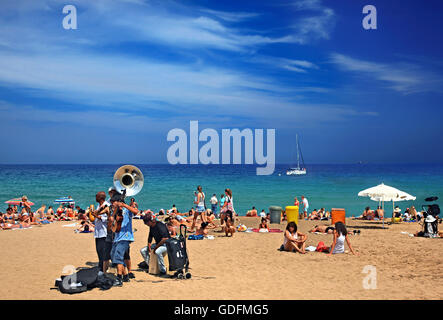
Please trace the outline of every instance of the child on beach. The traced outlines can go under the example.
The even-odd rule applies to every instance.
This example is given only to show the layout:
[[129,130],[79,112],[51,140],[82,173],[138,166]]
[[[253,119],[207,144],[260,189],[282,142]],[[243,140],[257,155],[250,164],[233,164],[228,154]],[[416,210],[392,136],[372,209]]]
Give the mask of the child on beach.
[[326,251],[324,252],[329,252],[329,256],[333,254],[336,254],[345,253],[345,245],[344,247],[345,240],[348,245],[349,248],[353,255],[359,255],[353,249],[351,245],[345,225],[341,222],[336,222],[335,227],[333,238],[333,242],[330,248]]
[[292,222],[289,222],[284,233],[284,241],[283,245],[285,251],[289,251],[291,252],[295,250],[297,252],[304,254],[307,252],[305,250],[307,237],[304,233],[297,232],[297,226],[295,222],[291,221]]
[[234,222],[233,212],[229,210],[227,210],[224,215],[225,226],[223,228],[225,232],[225,235],[228,237],[230,233],[231,237],[232,237],[235,232],[235,227],[233,226]]

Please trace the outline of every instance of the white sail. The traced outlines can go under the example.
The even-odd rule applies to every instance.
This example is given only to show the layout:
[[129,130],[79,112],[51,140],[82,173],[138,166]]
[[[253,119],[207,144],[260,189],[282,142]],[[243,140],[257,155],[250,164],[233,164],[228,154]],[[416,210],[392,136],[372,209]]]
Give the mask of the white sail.
[[[307,172],[305,166],[304,161],[299,145],[298,138],[298,134],[296,134],[296,138],[297,158],[297,167],[295,168],[289,168],[286,173],[288,175],[305,175]],[[300,166],[300,154],[301,156],[302,162],[302,166]]]

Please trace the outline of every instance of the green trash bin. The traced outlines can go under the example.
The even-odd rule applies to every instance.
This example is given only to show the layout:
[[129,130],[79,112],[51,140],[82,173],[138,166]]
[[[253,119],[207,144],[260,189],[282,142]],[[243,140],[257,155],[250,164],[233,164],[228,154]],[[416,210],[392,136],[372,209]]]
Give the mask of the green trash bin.
[[270,223],[279,224],[281,223],[281,218],[282,208],[278,206],[271,206],[269,207],[270,217]]

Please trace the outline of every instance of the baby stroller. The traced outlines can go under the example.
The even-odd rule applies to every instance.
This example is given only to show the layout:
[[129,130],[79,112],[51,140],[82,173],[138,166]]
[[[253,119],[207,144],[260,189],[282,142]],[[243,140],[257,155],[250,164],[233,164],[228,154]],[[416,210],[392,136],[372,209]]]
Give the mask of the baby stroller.
[[[175,271],[173,277],[180,279],[190,279],[192,274],[188,271],[189,269],[189,261],[186,246],[186,233],[187,227],[183,223],[180,227],[180,233],[178,238],[171,238],[166,241],[166,245],[167,249],[169,264],[169,271]],[[182,231],[184,228],[184,232]]]
[[[424,212],[423,216],[424,220],[423,223],[423,231],[419,232],[419,236],[427,237],[432,238],[438,237],[438,224],[442,222],[439,217],[440,209],[438,204],[431,204],[427,205],[423,205],[422,208]],[[428,202],[433,202],[439,199],[437,197],[429,197],[424,200]]]

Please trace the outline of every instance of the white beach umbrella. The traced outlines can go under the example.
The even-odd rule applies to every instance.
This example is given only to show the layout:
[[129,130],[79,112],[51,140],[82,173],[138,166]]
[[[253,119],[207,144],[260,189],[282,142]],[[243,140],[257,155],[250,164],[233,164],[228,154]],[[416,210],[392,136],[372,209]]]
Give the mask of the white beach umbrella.
[[[383,210],[384,208],[384,201],[393,201],[393,212],[394,210],[394,203],[397,201],[405,201],[414,200],[417,198],[413,196],[393,187],[382,184],[384,183],[381,184],[374,187],[363,190],[358,193],[358,196],[365,197],[370,197],[370,199],[374,201],[378,201],[383,203]],[[383,228],[384,226],[384,217],[383,219]]]

